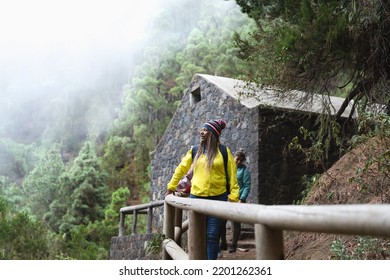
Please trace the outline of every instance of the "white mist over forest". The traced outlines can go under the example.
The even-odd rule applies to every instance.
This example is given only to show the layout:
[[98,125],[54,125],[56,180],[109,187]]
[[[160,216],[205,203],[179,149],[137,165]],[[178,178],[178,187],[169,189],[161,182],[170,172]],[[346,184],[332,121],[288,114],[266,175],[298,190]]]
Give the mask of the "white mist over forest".
[[[32,141],[46,129],[46,123],[68,105],[70,98],[83,98],[83,94],[91,98],[103,91],[110,91],[106,98],[113,99],[117,103],[120,98],[121,88],[128,81],[134,61],[134,53],[139,51],[145,35],[146,26],[159,8],[159,0],[137,1],[116,0],[112,1],[81,1],[17,0],[15,1],[2,1],[0,7],[0,136],[15,138],[20,141]],[[112,113],[112,107],[110,112],[104,112],[104,109],[95,109],[96,114],[109,121]],[[29,131],[36,128],[37,132]],[[30,127],[25,122],[31,122]]]
[[[61,152],[62,160],[68,163],[76,156],[86,141],[91,141],[101,146],[112,136],[126,137],[130,135],[133,142],[144,141],[137,138],[148,138],[148,150],[154,146],[168,123],[185,88],[194,74],[200,71],[217,74],[222,65],[235,65],[231,61],[227,62],[232,31],[248,25],[247,18],[233,0],[204,1],[192,0],[150,0],[146,1],[124,0],[81,0],[38,0],[34,1],[22,0],[0,2],[0,176],[20,182],[33,169],[39,158],[54,146]],[[163,81],[162,95],[154,95],[147,85],[154,77],[160,81],[153,85],[160,92],[159,82]],[[156,121],[149,133],[145,135],[145,124]],[[209,59],[216,54],[221,54],[221,59]],[[140,151],[143,155],[149,152]]]
[[[179,15],[188,17],[188,21],[180,27],[175,26],[175,30],[164,29],[164,23],[151,23],[167,6],[176,7],[178,0],[150,0],[146,1],[124,0],[82,0],[61,0],[57,1],[43,0],[30,1],[25,0],[1,1],[0,7],[0,138],[8,138],[20,143],[27,144],[38,142],[56,143],[61,141],[58,137],[61,131],[75,130],[74,135],[80,134],[80,139],[88,137],[96,138],[107,130],[117,116],[117,108],[121,106],[123,87],[129,84],[136,67],[142,62],[144,53],[151,41],[159,47],[165,44],[172,44],[169,33],[183,33],[179,28],[190,30],[195,22],[191,17],[191,6],[197,5],[197,1],[182,1],[181,6],[189,5],[188,15]],[[71,128],[59,119],[75,119],[81,110],[85,112],[84,123],[72,124]],[[234,1],[219,0],[225,8],[214,11],[210,8],[210,13],[224,13],[236,5]],[[159,33],[149,34],[151,30],[157,29]]]

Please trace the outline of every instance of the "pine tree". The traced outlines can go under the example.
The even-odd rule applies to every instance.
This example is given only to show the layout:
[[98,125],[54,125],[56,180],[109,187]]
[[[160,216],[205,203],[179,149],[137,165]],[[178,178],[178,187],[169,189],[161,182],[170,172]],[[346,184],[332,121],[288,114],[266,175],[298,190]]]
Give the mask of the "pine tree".
[[58,197],[60,186],[61,186],[59,178],[65,170],[59,150],[58,146],[54,146],[46,152],[45,152],[32,171],[31,171],[23,182],[23,187],[26,199],[25,200],[25,207],[30,210],[30,213],[41,219],[49,210],[50,204]]
[[60,195],[50,206],[51,211],[47,214],[45,218],[52,228],[64,233],[68,233],[73,226],[82,224],[86,225],[91,222],[104,218],[104,209],[107,204],[109,199],[108,192],[108,187],[106,183],[106,175],[100,168],[98,159],[95,153],[94,147],[91,142],[85,142],[83,147],[67,172],[60,177],[61,183]]

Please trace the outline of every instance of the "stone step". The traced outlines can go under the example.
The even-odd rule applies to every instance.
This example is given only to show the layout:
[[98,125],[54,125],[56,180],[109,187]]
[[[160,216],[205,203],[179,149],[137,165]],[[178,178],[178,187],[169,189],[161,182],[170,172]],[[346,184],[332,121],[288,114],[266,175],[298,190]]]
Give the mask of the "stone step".
[[252,239],[256,238],[255,237],[254,230],[242,228],[241,231],[240,237],[239,240]]
[[[238,243],[238,247],[244,249],[255,248],[255,242],[254,227],[252,226],[248,226],[244,224],[242,224],[241,232]],[[230,227],[229,222],[228,224],[226,234],[227,234],[226,238],[228,243],[228,245],[230,245],[232,240],[232,231]]]

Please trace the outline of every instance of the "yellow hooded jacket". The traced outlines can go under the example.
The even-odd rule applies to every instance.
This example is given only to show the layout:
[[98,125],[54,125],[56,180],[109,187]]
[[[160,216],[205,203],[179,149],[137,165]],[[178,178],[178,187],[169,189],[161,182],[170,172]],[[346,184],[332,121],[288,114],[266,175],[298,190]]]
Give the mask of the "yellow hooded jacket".
[[[207,159],[206,155],[201,155],[194,166],[194,173],[191,183],[191,194],[202,197],[217,196],[226,192],[226,180],[225,171],[222,153],[221,153],[219,149],[213,163],[212,169],[209,171],[207,167]],[[182,159],[180,163],[176,168],[174,173],[166,188],[174,192],[180,180],[190,169],[192,162],[192,150],[191,148]],[[227,147],[228,160],[227,167],[230,184],[230,193],[228,197],[229,201],[237,202],[239,198],[239,189],[236,172],[236,164],[229,148]]]

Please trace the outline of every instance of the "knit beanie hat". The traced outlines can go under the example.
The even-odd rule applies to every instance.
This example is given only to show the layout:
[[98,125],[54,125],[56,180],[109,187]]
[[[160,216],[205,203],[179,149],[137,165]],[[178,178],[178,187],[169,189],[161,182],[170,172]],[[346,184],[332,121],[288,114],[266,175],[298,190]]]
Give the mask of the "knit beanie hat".
[[226,123],[224,120],[220,119],[216,120],[211,120],[203,124],[203,127],[208,129],[211,132],[219,139],[220,134],[221,136],[221,131],[226,127]]

